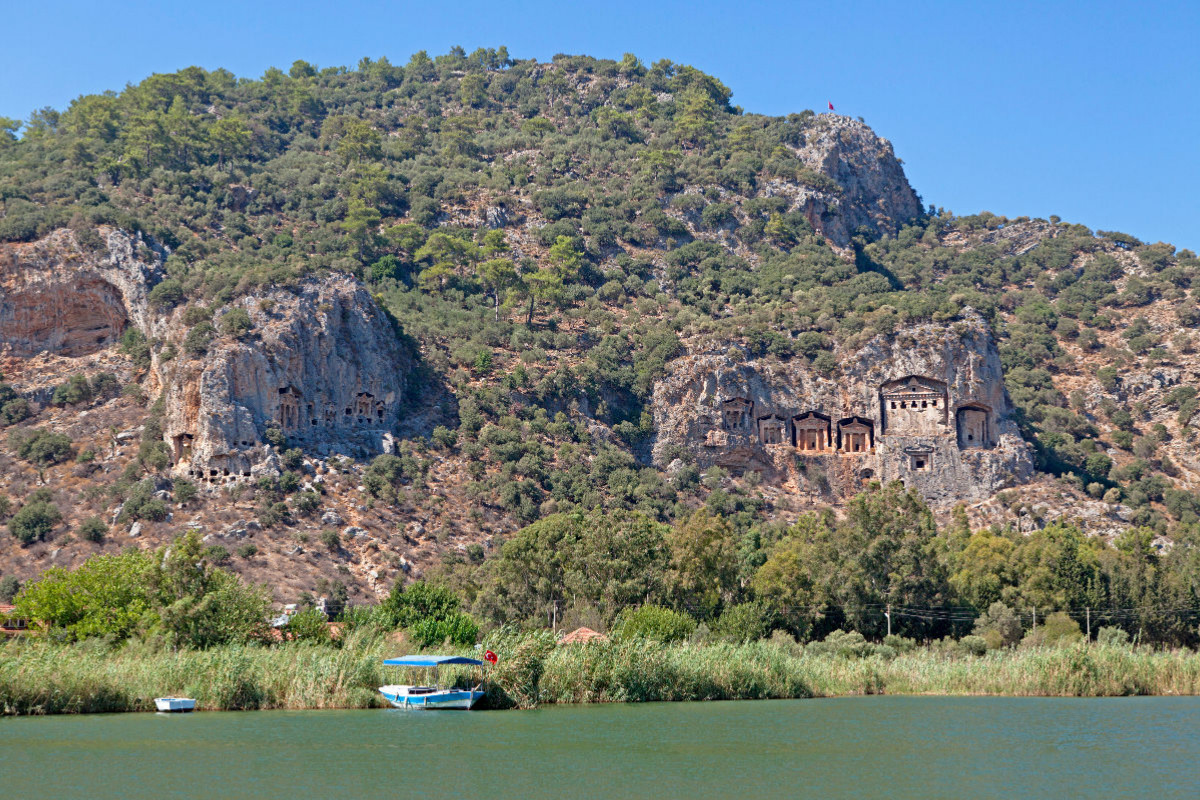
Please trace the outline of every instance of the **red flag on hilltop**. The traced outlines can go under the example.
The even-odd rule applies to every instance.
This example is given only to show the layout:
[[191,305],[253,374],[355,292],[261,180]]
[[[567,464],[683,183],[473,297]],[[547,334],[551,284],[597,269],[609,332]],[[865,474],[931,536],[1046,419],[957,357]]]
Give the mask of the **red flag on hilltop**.
[[832,102],[828,102],[828,109],[829,111],[833,111],[835,110],[833,105]]
[[487,650],[484,655],[484,659],[489,662],[495,664],[498,660],[496,655],[492,650]]

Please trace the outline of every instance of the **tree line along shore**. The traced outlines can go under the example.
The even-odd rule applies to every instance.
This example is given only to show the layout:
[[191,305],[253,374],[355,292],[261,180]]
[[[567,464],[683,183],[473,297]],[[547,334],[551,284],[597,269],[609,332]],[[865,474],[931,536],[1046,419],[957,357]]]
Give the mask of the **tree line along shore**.
[[[488,706],[529,708],[542,703],[809,697],[872,693],[1058,695],[1193,694],[1200,674],[1194,549],[1186,539],[1163,553],[1152,547],[1150,531],[1133,529],[1110,544],[1060,522],[1028,534],[994,529],[971,531],[961,514],[940,528],[916,493],[897,485],[875,486],[852,500],[840,518],[817,512],[750,542],[722,517],[702,509],[670,527],[633,512],[552,515],[521,530],[483,559],[449,560],[414,583],[399,581],[379,604],[344,605],[335,589],[322,605],[306,597],[295,614],[272,623],[270,591],[239,579],[193,530],[156,550],[136,549],[91,558],[75,569],[52,568],[22,585],[4,585],[30,630],[0,645],[0,714],[25,714],[149,709],[155,696],[184,692],[208,709],[366,707],[382,704],[375,687],[392,681],[381,660],[414,651],[471,653],[486,647],[501,656],[499,666],[487,669]],[[587,644],[564,644],[556,633],[584,624],[606,633]],[[453,673],[455,681],[475,683],[479,674]]]

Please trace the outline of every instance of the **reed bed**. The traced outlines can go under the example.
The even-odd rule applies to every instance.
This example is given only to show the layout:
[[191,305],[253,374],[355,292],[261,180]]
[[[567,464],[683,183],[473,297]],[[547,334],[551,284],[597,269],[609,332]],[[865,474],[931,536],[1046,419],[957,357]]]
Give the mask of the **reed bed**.
[[[1143,648],[1079,644],[1058,648],[1033,648],[991,652],[979,658],[925,648],[890,658],[878,655],[857,658],[807,652],[801,647],[768,641],[746,644],[663,645],[643,640],[557,647],[548,635],[534,634],[488,640],[487,645],[501,655],[498,668],[490,670],[486,706],[531,708],[539,704],[793,698],[875,694],[1057,696],[1200,695],[1200,654],[1189,650],[1159,651]],[[381,659],[401,653],[395,642],[370,631],[355,631],[340,648],[319,644],[287,643],[271,647],[238,646],[175,652],[137,643],[114,647],[102,643],[62,644],[32,639],[0,645],[0,715],[150,711],[156,696],[179,694],[195,697],[201,710],[366,708],[384,705],[375,688],[397,677],[384,669]],[[479,677],[468,669],[443,673],[443,680],[467,686]]]
[[154,698],[175,693],[196,698],[198,708],[208,710],[364,708],[383,704],[375,688],[384,682],[381,661],[389,652],[380,636],[355,635],[341,649],[319,644],[291,643],[273,647],[233,646],[201,650],[158,650],[135,643],[113,648],[94,643],[68,645],[32,640],[0,646],[0,714],[39,714],[135,711],[154,711]]

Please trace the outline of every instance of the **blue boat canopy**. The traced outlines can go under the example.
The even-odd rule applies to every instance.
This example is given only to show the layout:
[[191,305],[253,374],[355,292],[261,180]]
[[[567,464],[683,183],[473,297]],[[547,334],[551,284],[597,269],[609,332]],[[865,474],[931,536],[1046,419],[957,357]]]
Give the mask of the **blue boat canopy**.
[[468,665],[483,665],[481,661],[467,657],[457,656],[415,655],[383,660],[383,664],[390,666],[425,667],[437,667],[443,665],[453,665],[457,664]]

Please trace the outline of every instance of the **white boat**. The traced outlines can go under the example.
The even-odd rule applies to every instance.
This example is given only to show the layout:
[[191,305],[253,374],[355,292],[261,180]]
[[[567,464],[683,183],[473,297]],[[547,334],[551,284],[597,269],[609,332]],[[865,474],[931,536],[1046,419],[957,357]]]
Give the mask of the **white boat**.
[[196,700],[191,698],[177,697],[163,697],[155,699],[156,708],[160,712],[190,712],[194,710],[196,704]]
[[469,665],[482,666],[482,661],[458,656],[410,656],[383,660],[385,666],[401,666],[413,668],[431,668],[435,670],[435,679],[433,685],[411,685],[391,684],[379,687],[380,693],[396,708],[435,710],[469,710],[484,694],[479,685],[469,689],[449,689],[440,687],[437,683],[437,669],[443,665]]

